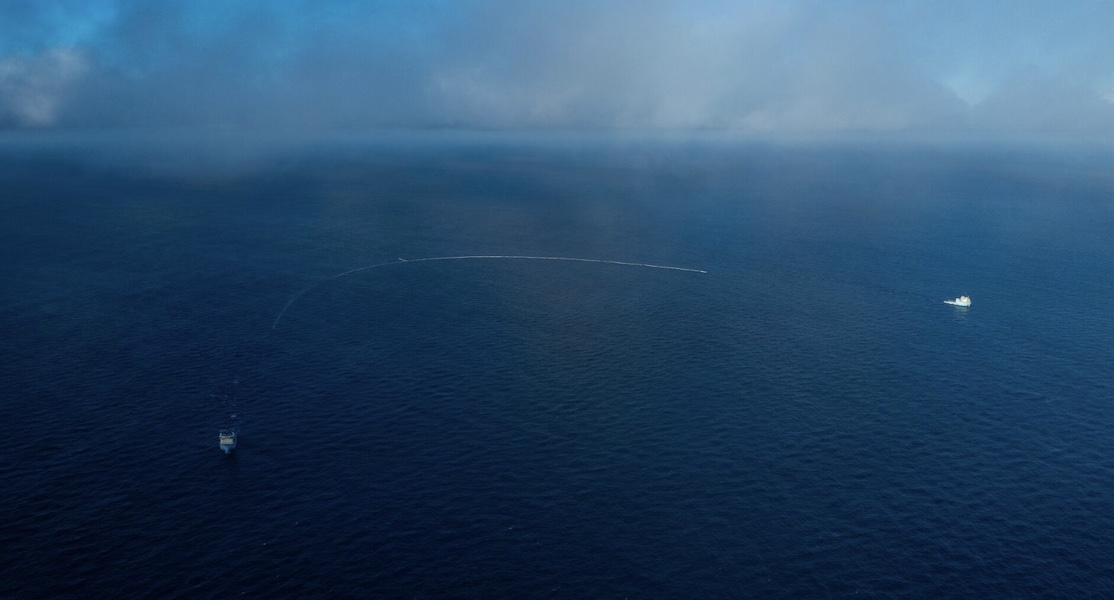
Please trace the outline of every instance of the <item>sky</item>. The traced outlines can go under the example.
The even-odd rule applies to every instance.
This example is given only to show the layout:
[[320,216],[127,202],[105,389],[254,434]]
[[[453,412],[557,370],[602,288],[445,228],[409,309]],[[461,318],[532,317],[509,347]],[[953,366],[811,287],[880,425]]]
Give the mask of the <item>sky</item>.
[[1114,2],[1079,0],[858,0],[267,0],[5,0],[0,3],[0,129],[184,128],[201,130],[334,131],[393,129],[565,130],[716,130],[769,136],[859,133],[891,135],[950,135],[975,138],[1026,137],[1114,140]]

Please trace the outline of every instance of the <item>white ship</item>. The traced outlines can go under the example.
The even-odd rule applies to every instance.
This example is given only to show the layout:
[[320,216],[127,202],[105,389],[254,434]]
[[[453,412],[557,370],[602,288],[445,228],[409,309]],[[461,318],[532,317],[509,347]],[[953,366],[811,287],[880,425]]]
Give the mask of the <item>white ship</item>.
[[226,430],[219,433],[219,441],[220,449],[226,454],[230,453],[236,446],[237,440],[237,436],[235,431]]
[[951,300],[945,300],[944,302],[951,305],[963,307],[969,307],[971,304],[971,297],[964,295],[959,297]]

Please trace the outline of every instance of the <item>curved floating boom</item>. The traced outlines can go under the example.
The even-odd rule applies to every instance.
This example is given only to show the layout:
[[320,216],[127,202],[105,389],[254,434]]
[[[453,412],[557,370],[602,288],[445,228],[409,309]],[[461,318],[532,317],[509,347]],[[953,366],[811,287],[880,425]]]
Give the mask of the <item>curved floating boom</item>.
[[272,331],[276,328],[282,317],[292,304],[303,295],[324,282],[343,277],[358,272],[385,266],[406,263],[451,260],[541,260],[564,261],[606,264],[679,271],[706,274],[707,270],[673,266],[611,260],[570,257],[540,256],[512,255],[467,255],[463,256],[448,256],[407,259],[400,257],[396,260],[353,269],[340,273],[329,278],[315,283],[295,294],[282,309],[276,318],[272,326]]

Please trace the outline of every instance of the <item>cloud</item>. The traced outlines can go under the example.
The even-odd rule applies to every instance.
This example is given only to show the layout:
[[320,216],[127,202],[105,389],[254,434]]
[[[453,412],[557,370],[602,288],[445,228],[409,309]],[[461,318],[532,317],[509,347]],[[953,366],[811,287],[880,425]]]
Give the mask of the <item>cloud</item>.
[[558,126],[704,128],[768,131],[892,130],[936,127],[941,120],[954,117],[961,107],[951,92],[924,72],[905,50],[899,36],[877,12],[838,13],[811,3],[758,2],[720,5],[715,11],[695,11],[681,3],[647,2],[638,6],[614,1],[590,10],[573,1],[532,10],[508,8],[483,20],[483,45],[461,44],[465,51],[437,66],[436,79],[443,103],[454,102],[454,115],[458,121],[486,121],[492,126]]
[[1031,69],[1016,74],[999,85],[994,92],[974,108],[974,126],[995,133],[1012,132],[1022,135],[1041,135],[1057,133],[1083,139],[1108,138],[1114,135],[1114,105],[1105,97],[1103,88],[1063,75],[1050,75]]
[[49,49],[37,55],[10,54],[0,59],[0,123],[18,126],[48,126],[54,124],[59,111],[71,97],[74,89],[89,70],[89,64],[83,53],[71,48]]
[[915,1],[834,3],[815,0],[563,0],[399,0],[265,3],[257,2],[101,0],[93,5],[61,2],[53,12],[25,2],[20,10],[0,9],[0,31],[34,31],[13,36],[0,79],[0,111],[7,126],[36,124],[72,127],[139,126],[266,129],[483,128],[606,128],[718,129],[778,135],[851,132],[988,134],[1106,132],[1114,55],[1102,25],[1114,17],[1114,5],[1087,1],[1060,8],[1033,2]]

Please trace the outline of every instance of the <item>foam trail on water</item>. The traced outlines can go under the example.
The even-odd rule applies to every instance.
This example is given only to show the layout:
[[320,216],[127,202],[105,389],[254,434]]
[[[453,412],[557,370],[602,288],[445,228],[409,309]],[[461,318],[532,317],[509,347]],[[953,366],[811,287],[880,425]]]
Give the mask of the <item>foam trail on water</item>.
[[706,274],[707,270],[673,266],[612,260],[580,258],[576,257],[537,256],[515,255],[465,255],[463,256],[447,256],[410,259],[399,258],[395,261],[384,262],[349,270],[313,284],[302,290],[293,296],[282,309],[276,318],[272,326],[273,331],[287,310],[303,295],[325,282],[355,273],[385,266],[429,261],[464,260],[540,260],[563,261],[606,264],[679,271]]

